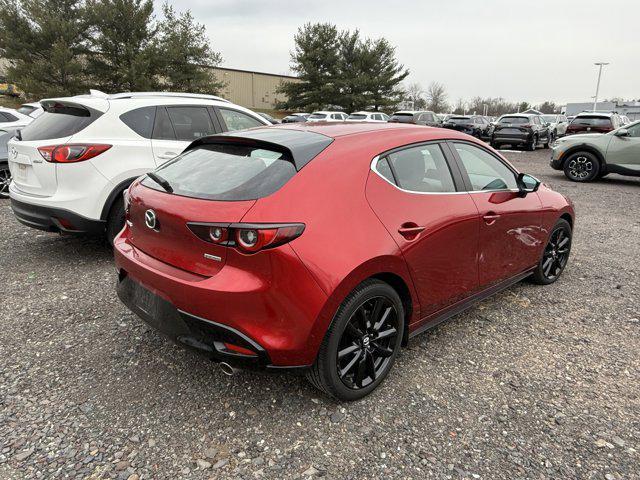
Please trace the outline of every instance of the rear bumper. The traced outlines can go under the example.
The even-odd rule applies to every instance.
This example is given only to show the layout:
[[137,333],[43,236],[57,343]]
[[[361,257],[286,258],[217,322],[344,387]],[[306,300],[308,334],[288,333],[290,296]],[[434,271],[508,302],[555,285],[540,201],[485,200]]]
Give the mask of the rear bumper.
[[532,137],[532,133],[514,134],[503,134],[497,133],[493,135],[493,142],[499,143],[514,144],[522,144],[531,142]]
[[[142,319],[180,344],[196,350],[215,360],[258,367],[300,369],[313,364],[322,338],[313,336],[314,327],[327,298],[288,244],[269,250],[262,259],[255,257],[255,262],[270,266],[264,270],[248,271],[228,264],[212,277],[201,276],[172,266],[148,255],[128,241],[128,227],[114,240],[114,253],[120,279],[118,289],[121,300]],[[222,344],[226,341],[233,345],[248,349],[257,354],[251,358],[230,352]],[[149,308],[141,307],[138,300],[141,293],[152,299]],[[208,332],[205,336],[200,328]]]
[[12,197],[11,200],[11,206],[18,221],[27,226],[37,229],[52,232],[57,232],[75,234],[92,234],[99,235],[105,232],[105,221],[89,219],[64,209],[44,206],[19,201]]

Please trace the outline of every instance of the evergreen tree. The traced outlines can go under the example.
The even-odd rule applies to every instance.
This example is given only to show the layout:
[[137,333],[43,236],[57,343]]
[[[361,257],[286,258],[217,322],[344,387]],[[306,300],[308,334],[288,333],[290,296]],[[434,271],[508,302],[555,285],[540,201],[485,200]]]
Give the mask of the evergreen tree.
[[0,0],[0,55],[9,61],[8,76],[9,80],[17,85],[31,98],[37,98],[78,94],[87,88],[87,77],[84,71],[83,58],[87,53],[88,25],[82,0]]
[[108,92],[152,90],[156,83],[156,75],[158,68],[157,50],[154,44],[156,31],[154,20],[152,0],[93,0],[88,3],[88,18],[93,30],[93,34],[90,41],[91,53],[88,58],[87,69],[93,79],[97,88]]
[[305,110],[314,110],[335,104],[339,95],[338,76],[339,64],[339,39],[340,35],[336,26],[328,23],[322,23],[312,24],[308,23],[299,29],[294,38],[295,48],[291,55],[292,69],[298,76],[301,82],[286,82],[281,85],[279,91],[287,96],[287,100],[278,106],[281,108],[292,110],[300,109]]
[[405,69],[403,65],[398,62],[395,56],[395,48],[386,39],[383,38],[372,41],[366,50],[365,57],[367,60],[367,79],[369,84],[368,91],[370,96],[369,104],[374,110],[378,110],[394,106],[402,99],[403,92],[401,87],[401,83],[409,74],[409,70]]
[[216,94],[224,87],[224,83],[216,78],[210,68],[220,64],[222,60],[220,53],[213,51],[206,34],[206,30],[203,25],[196,23],[190,11],[178,15],[169,4],[164,4],[163,9],[164,20],[159,24],[158,57],[161,67],[162,85],[166,90],[197,93]]

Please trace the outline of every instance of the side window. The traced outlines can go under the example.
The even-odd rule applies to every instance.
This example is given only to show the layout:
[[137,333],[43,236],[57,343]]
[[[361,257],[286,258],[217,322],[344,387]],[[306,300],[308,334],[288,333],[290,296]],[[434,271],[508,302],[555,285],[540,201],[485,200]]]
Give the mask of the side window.
[[429,144],[406,149],[387,155],[389,164],[399,187],[403,189],[415,192],[456,192],[453,179],[446,160],[439,144]]
[[211,134],[215,132],[212,122],[206,107],[188,106],[186,107],[168,107],[168,110],[171,122],[174,128],[177,140],[192,141]]
[[135,109],[120,115],[120,120],[136,133],[145,138],[150,139],[152,135],[156,111],[156,107],[144,107]]
[[152,138],[162,140],[176,140],[176,136],[167,111],[166,107],[157,107],[157,111],[153,131]]
[[463,143],[453,143],[454,147],[458,154],[469,178],[472,186],[472,191],[494,190],[517,189],[516,177],[512,170],[494,156],[484,150],[472,145]]
[[395,180],[387,159],[383,158],[378,161],[376,165],[376,169],[380,175],[387,179],[390,183],[396,184]]
[[8,122],[7,116],[6,118],[5,115],[3,112],[0,112],[0,123]]
[[341,116],[338,114],[333,114],[332,113],[331,118],[337,120],[341,120]]
[[226,125],[228,131],[232,131],[262,126],[264,124],[244,113],[234,110],[223,108],[219,108],[219,111]]
[[630,137],[640,137],[640,123],[635,124],[637,125],[632,126],[627,129]]

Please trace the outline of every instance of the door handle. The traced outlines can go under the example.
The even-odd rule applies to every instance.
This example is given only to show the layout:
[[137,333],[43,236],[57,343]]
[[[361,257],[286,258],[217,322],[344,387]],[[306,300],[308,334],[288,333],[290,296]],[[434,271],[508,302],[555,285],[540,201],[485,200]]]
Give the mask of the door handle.
[[415,239],[421,232],[425,230],[425,226],[419,226],[411,221],[406,223],[402,224],[398,231],[401,235],[409,240]]
[[489,212],[482,217],[487,225],[491,225],[495,223],[498,218],[500,218],[500,215],[493,212]]
[[178,154],[174,152],[166,152],[162,154],[158,154],[158,158],[165,159],[171,159],[177,156]]

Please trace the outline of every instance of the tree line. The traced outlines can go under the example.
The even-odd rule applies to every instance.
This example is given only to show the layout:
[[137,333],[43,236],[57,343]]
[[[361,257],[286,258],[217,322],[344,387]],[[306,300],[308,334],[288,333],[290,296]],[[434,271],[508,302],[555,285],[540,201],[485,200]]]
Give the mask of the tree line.
[[9,61],[7,77],[31,98],[74,95],[92,88],[109,92],[126,91],[165,90],[204,93],[216,93],[224,86],[212,74],[209,67],[220,65],[222,56],[212,48],[203,25],[197,23],[189,11],[179,13],[167,4],[163,5],[158,19],[152,0],[0,0],[0,56]]

